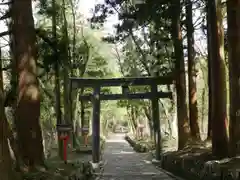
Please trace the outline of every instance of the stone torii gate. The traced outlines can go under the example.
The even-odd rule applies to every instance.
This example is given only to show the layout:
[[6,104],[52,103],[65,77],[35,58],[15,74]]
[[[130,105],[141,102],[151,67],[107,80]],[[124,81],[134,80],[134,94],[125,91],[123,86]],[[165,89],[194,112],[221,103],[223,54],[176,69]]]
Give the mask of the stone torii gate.
[[[100,160],[100,104],[101,100],[109,100],[132,99],[150,99],[152,106],[152,116],[154,128],[155,135],[156,153],[156,159],[160,161],[160,155],[162,147],[161,146],[161,136],[159,112],[159,106],[158,102],[159,98],[172,98],[172,92],[164,92],[158,91],[158,85],[169,85],[173,84],[173,78],[169,76],[164,77],[151,77],[129,78],[124,78],[102,79],[91,79],[70,77],[70,89],[69,93],[70,99],[70,105],[72,101],[71,95],[73,90],[80,88],[93,88],[93,93],[86,95],[80,95],[79,100],[91,101],[93,105],[92,133],[93,141],[92,148],[92,153],[93,163],[98,163]],[[101,88],[104,87],[115,87],[119,86],[122,87],[122,94],[107,94],[101,93]],[[138,93],[129,93],[129,86],[150,86],[150,92]]]

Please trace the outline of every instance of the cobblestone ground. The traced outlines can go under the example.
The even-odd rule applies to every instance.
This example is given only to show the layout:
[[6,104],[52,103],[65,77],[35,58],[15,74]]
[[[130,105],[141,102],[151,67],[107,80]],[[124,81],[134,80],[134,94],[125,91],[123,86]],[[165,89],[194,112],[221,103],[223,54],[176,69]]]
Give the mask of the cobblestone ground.
[[124,135],[117,134],[115,135],[111,135],[109,140],[106,141],[105,150],[103,155],[103,159],[105,162],[103,175],[98,179],[105,180],[134,180],[132,179],[139,180],[172,180],[174,179],[152,165],[150,159],[147,154],[143,153],[138,153],[134,152],[132,148],[129,145],[124,139]]

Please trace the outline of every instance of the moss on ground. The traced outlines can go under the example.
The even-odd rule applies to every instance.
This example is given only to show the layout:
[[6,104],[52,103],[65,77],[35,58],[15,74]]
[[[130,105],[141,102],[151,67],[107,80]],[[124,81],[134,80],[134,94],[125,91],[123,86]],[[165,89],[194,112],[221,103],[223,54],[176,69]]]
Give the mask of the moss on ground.
[[200,143],[196,143],[192,145],[191,144],[182,150],[181,151],[169,152],[162,154],[162,159],[159,165],[162,168],[184,178],[189,179],[198,180],[196,179],[213,180],[239,180],[240,164],[240,157],[228,158],[220,159],[220,160],[213,156],[211,151],[211,147],[207,146],[202,142]]
[[154,142],[147,139],[135,139],[127,135],[126,134],[125,139],[133,148],[136,152],[143,153],[149,152],[155,149]]

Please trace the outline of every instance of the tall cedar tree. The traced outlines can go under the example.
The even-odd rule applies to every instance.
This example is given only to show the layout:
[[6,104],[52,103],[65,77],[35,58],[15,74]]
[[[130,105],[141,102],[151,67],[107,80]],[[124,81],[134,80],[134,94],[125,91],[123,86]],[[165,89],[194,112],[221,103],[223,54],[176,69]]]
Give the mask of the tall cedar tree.
[[[1,180],[12,180],[14,179],[13,174],[12,161],[8,144],[8,132],[7,123],[6,116],[4,110],[4,99],[3,80],[3,73],[1,70],[0,75],[0,133],[0,172]],[[0,69],[2,69],[2,59],[1,59],[0,60]],[[0,58],[1,58],[1,51],[0,49]]]
[[188,54],[188,72],[189,92],[189,117],[190,123],[191,137],[196,140],[200,140],[200,133],[198,119],[197,97],[196,84],[196,66],[195,59],[194,40],[194,30],[193,21],[192,8],[192,4],[191,0],[186,0],[186,17],[187,37],[187,42],[188,48],[187,46]]
[[40,113],[40,94],[38,82],[37,77],[36,54],[36,36],[34,26],[34,21],[32,11],[32,0],[14,0],[12,4],[12,24],[13,42],[14,60],[16,63],[16,69],[18,78],[17,91],[16,120],[16,128],[18,137],[18,141],[20,156],[25,165],[32,167],[38,165],[42,165],[44,156],[43,149],[41,129],[39,121]]
[[211,42],[211,30],[210,21],[211,23],[210,14],[210,10],[208,6],[206,6],[206,12],[207,18],[206,16],[207,22],[207,43],[208,57],[207,55],[208,61],[207,60],[208,66],[208,124],[207,139],[210,140],[212,139],[212,128],[213,110],[213,98],[212,87],[213,89],[211,70],[211,65],[213,53],[211,49],[212,49]]
[[239,151],[239,144],[238,146],[240,139],[240,102],[239,104],[240,96],[240,60],[239,62],[240,56],[240,20],[239,22],[240,14],[240,0],[231,0],[227,1],[227,11],[228,33],[228,49],[229,73],[230,104],[230,122],[229,126],[230,142],[230,152],[232,156],[236,156]]
[[177,106],[178,128],[178,138],[179,136],[178,145],[178,149],[183,149],[185,146],[189,138],[190,134],[188,117],[186,99],[186,86],[185,67],[183,49],[182,39],[182,35],[180,21],[180,15],[181,9],[180,0],[174,0],[172,3],[172,37],[174,45],[175,60],[176,76],[176,80],[177,102]]
[[212,149],[213,153],[216,157],[221,158],[228,156],[228,142],[227,123],[227,119],[226,98],[227,94],[226,87],[226,73],[224,57],[224,35],[222,21],[222,13],[221,0],[214,1],[208,0],[207,2],[210,27],[210,34],[209,34],[211,45],[212,54],[211,63],[210,68],[211,66],[211,72],[210,76],[211,80],[212,92],[214,92],[212,95],[212,107],[213,107],[212,111],[213,115],[212,122]]

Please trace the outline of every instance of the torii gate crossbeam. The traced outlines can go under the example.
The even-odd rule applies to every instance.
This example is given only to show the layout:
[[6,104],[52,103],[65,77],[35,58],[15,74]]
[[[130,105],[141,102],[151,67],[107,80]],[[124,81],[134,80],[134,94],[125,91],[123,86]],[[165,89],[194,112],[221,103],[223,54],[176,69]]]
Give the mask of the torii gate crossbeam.
[[[158,98],[172,98],[172,92],[164,92],[158,91],[158,85],[169,85],[173,84],[173,78],[170,76],[166,76],[164,77],[151,77],[129,78],[124,78],[102,79],[91,79],[70,77],[70,89],[69,93],[70,101],[71,103],[72,99],[71,95],[72,90],[80,88],[93,88],[93,93],[88,95],[80,95],[79,99],[87,101],[90,100],[93,104],[93,115],[92,130],[93,144],[92,143],[93,150],[92,148],[93,163],[98,163],[100,159],[100,100],[109,100],[132,99],[150,99],[152,106],[152,116],[154,127],[155,136],[156,152],[156,159],[160,161],[161,145],[161,137],[159,115],[159,109]],[[130,86],[140,86],[138,85],[145,86],[151,86],[151,92],[137,93],[130,93],[126,90]],[[122,94],[101,94],[101,87],[113,87],[116,86],[122,86]]]

